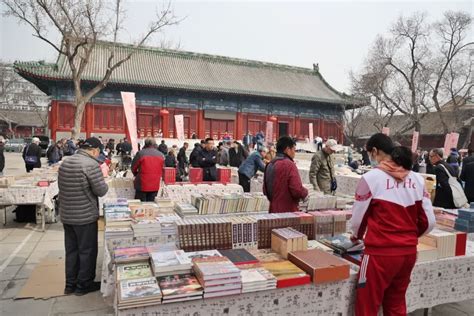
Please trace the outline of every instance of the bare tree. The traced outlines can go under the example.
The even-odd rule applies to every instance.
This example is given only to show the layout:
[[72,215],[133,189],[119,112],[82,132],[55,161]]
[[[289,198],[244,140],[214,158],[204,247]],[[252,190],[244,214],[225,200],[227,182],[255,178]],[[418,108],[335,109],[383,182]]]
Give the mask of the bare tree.
[[460,12],[446,11],[441,21],[434,23],[434,28],[436,35],[434,43],[439,42],[439,46],[433,61],[431,65],[427,66],[431,74],[430,86],[432,90],[432,98],[434,107],[438,113],[445,133],[449,132],[448,126],[444,119],[440,101],[440,95],[445,102],[451,100],[454,104],[456,111],[457,95],[463,99],[469,94],[472,89],[472,61],[468,63],[469,55],[469,48],[473,46],[474,42],[465,42],[467,35],[469,34],[472,22],[472,17],[467,12]]
[[[82,78],[91,60],[92,54],[98,42],[102,40],[109,40],[117,44],[119,33],[123,28],[123,24],[126,17],[122,0],[105,1],[101,0],[2,0],[6,7],[5,15],[14,17],[33,28],[34,36],[49,44],[52,48],[65,57],[71,72],[71,78],[73,83],[75,96],[74,103],[75,108],[74,125],[71,132],[73,138],[77,137],[80,133],[82,117],[86,104],[98,93],[106,87],[114,71],[130,59],[136,50],[132,50],[124,56],[117,56],[114,45],[110,46],[107,61],[107,68],[100,79],[91,87],[86,89],[82,83]],[[171,7],[170,1],[156,14],[155,20],[151,21],[147,29],[141,37],[135,42],[134,47],[138,48],[144,45],[151,36],[162,31],[169,26],[178,24],[180,20],[175,16]],[[59,46],[49,33],[50,28],[59,33],[62,39]]]

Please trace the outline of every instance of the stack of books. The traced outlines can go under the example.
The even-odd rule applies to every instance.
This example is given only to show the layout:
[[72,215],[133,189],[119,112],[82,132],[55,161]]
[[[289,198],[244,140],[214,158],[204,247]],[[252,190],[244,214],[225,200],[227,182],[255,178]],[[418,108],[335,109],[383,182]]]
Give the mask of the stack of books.
[[174,212],[174,204],[172,200],[168,198],[158,197],[155,199],[155,203],[157,204],[159,211],[160,214],[173,214]]
[[333,237],[329,237],[321,239],[320,242],[329,247],[337,254],[342,255],[346,253],[356,252],[360,252],[364,249],[364,245],[362,241],[352,241],[350,234],[347,233],[339,235]]
[[262,265],[264,268],[274,275],[277,280],[277,288],[282,288],[286,287],[303,285],[308,284],[311,282],[309,275],[288,260],[280,260],[282,261],[263,262]]
[[271,262],[275,262],[284,260],[282,256],[279,254],[275,252],[270,249],[251,249],[247,251],[256,258],[261,263]]
[[117,263],[126,263],[133,262],[146,261],[149,259],[149,255],[148,251],[146,247],[125,247],[123,248],[118,248],[114,249],[113,253],[114,261]]
[[135,203],[129,204],[129,208],[131,212],[131,217],[135,219],[154,219],[159,213],[159,209],[157,204],[152,202],[142,202],[144,203],[133,204]]
[[214,249],[232,249],[232,223],[226,218],[200,218],[196,217],[194,218],[188,218],[180,220],[176,222],[178,233],[178,237],[180,248],[187,252]]
[[290,252],[307,249],[307,236],[300,232],[292,228],[283,228],[279,229],[273,229],[271,239],[271,249],[276,252],[280,254],[285,260],[288,256],[289,251]]
[[234,213],[257,212],[268,212],[269,208],[269,200],[261,193],[250,193],[236,194],[238,193],[230,194],[225,193],[223,194],[193,194],[191,197],[191,203],[198,209],[198,213],[203,215],[212,214],[225,214]]
[[464,256],[466,253],[467,241],[468,237],[467,239],[468,234],[465,232],[458,231],[453,228],[445,226],[439,225],[435,226],[443,231],[445,231],[454,234],[456,237],[456,245],[455,256]]
[[228,259],[225,257],[216,257],[202,258],[195,258],[193,261],[193,267],[197,277],[204,289],[204,298],[217,297],[238,294],[240,294],[242,289],[242,283],[240,270]]
[[185,254],[183,250],[176,250],[174,251],[162,251],[154,252],[150,253],[151,263],[152,269],[155,276],[164,276],[172,274],[187,274],[191,273],[192,266],[191,262]]
[[260,214],[255,216],[258,222],[258,249],[271,248],[271,238],[272,230],[276,228],[282,228],[291,227],[297,229],[300,224],[300,220],[299,216],[292,213],[275,213],[271,214]]
[[163,189],[163,195],[173,201],[184,203],[191,203],[191,195],[200,194],[224,194],[243,193],[243,187],[237,184],[228,184],[226,185],[214,183],[212,184],[190,184],[170,185],[166,185]]
[[165,213],[167,214],[160,214],[155,218],[159,221],[161,225],[161,230],[162,236],[176,236],[177,234],[177,229],[176,222],[180,220],[181,219],[178,215],[174,214],[175,213],[171,214]]
[[134,262],[136,263],[118,264],[117,267],[116,274],[118,282],[119,281],[133,279],[148,278],[153,276],[149,262]]
[[242,248],[249,249],[258,247],[258,226],[257,221],[254,217],[250,216],[233,216],[228,218],[232,225],[232,249]]
[[308,249],[318,249],[328,253],[333,254],[334,252],[334,250],[319,241],[313,240],[308,240]]
[[109,227],[129,227],[131,223],[131,213],[129,208],[125,205],[117,205],[115,206],[110,206],[104,207],[104,214],[105,224]]
[[310,238],[314,238],[314,220],[312,215],[304,212],[295,212],[294,214],[298,216],[300,221],[299,225],[297,229],[297,230],[301,232]]
[[277,285],[276,277],[264,268],[251,268],[247,269],[241,269],[242,287],[242,293],[247,293],[275,289]]
[[308,203],[307,210],[310,211],[329,209],[333,209],[337,207],[336,206],[337,197],[332,195],[325,195],[320,192],[318,192],[312,191],[308,196]]
[[474,233],[474,208],[470,208],[468,209],[459,209],[458,212],[458,217],[455,221],[455,226],[453,227],[457,230],[468,233]]
[[434,261],[438,259],[438,253],[437,248],[423,243],[418,243],[417,248],[417,262],[421,262]]
[[449,227],[454,228],[457,217],[456,215],[445,213],[436,213],[435,216],[437,224],[438,224]]
[[154,219],[141,218],[137,218],[132,221],[132,224],[133,234],[135,238],[140,237],[150,237],[161,236],[161,224],[158,220]]
[[160,288],[155,277],[147,277],[149,278],[133,279],[120,281],[118,285],[117,300],[117,308],[120,310],[138,307],[141,307],[161,304],[161,300],[162,296]]
[[333,217],[334,224],[333,229],[333,236],[342,234],[346,232],[347,232],[347,224],[346,226],[347,218],[347,214],[348,213],[337,210],[328,210],[323,212],[323,213],[332,215]]
[[196,207],[195,208],[192,204],[186,203],[176,203],[174,209],[177,214],[183,218],[184,218],[187,216],[198,215],[198,211]]
[[318,284],[327,282],[331,282],[343,280],[349,278],[350,272],[350,267],[347,262],[333,255],[318,249],[313,249],[311,250],[299,251],[291,252],[289,255],[289,260],[311,276],[313,282]]
[[118,226],[110,226],[112,227],[106,226],[104,232],[104,236],[106,240],[115,239],[120,239],[133,238],[134,236],[132,228],[129,226],[122,226],[124,227]]
[[317,240],[327,237],[332,237],[334,234],[334,216],[330,213],[316,211],[314,212],[308,212],[313,216],[314,222],[314,230],[315,232],[314,239]]
[[220,257],[222,256],[220,252],[216,250],[203,250],[205,251],[186,252],[185,254],[188,259],[192,262],[194,259],[198,258],[202,258],[217,257],[215,256]]
[[438,257],[439,259],[451,257],[454,257],[456,252],[456,236],[454,233],[443,231],[435,227],[431,232],[423,236],[419,239],[421,243],[428,245],[432,247],[436,247],[438,252]]
[[158,277],[158,282],[162,292],[163,300],[163,304],[177,302],[188,301],[193,300],[202,299],[203,295],[203,289],[195,276],[190,274],[175,274],[173,275]]
[[237,266],[242,265],[255,264],[259,262],[256,257],[255,257],[251,254],[245,249],[230,249],[226,250],[219,250],[220,254],[228,259]]

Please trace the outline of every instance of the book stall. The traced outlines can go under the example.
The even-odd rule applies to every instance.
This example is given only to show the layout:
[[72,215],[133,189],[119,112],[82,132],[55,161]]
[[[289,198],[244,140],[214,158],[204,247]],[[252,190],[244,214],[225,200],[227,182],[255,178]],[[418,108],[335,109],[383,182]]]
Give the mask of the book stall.
[[[122,198],[110,199],[104,202],[105,231],[101,292],[113,304],[117,315],[137,316],[152,315],[235,315],[272,314],[352,315],[357,274],[361,260],[362,243],[352,243],[348,232],[352,199],[348,194],[330,196],[311,190],[307,202],[299,204],[301,212],[270,214],[268,200],[259,192],[243,193],[240,186],[233,184],[178,184],[163,186],[161,193],[155,202],[143,202]],[[474,217],[474,209],[447,210],[436,208],[437,228],[419,240],[417,263],[413,271],[407,295],[407,307],[409,312],[422,308],[474,298]]]
[[23,174],[18,176],[5,176],[0,178],[0,204],[4,210],[4,226],[6,223],[6,218],[7,206],[18,205],[36,205],[36,218],[37,224],[41,224],[42,230],[44,231],[46,222],[55,222],[54,201],[54,197],[58,195],[59,191],[57,181],[58,166],[53,167],[34,168],[32,172]]

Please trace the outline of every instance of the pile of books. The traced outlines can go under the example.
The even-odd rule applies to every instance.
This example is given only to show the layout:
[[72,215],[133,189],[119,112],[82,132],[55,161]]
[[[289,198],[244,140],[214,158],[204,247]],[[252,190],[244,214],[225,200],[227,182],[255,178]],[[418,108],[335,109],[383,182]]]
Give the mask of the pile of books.
[[258,264],[259,262],[255,256],[254,256],[245,249],[229,249],[227,250],[219,250],[219,253],[223,256],[227,258],[233,263],[237,266],[253,264]]
[[264,268],[260,267],[261,268],[255,268],[243,269],[241,270],[242,286],[242,293],[247,293],[259,291],[275,289],[277,285],[276,277]]
[[196,251],[212,249],[232,249],[232,223],[226,218],[200,218],[196,217],[194,218],[188,218],[180,220],[176,222],[178,233],[179,247],[185,251]]
[[346,226],[347,218],[347,212],[345,212],[337,210],[328,210],[323,212],[323,213],[332,215],[333,217],[334,224],[333,231],[333,236],[342,234],[346,232],[347,230],[347,224]]
[[133,234],[135,238],[140,237],[150,237],[161,236],[161,224],[158,220],[154,219],[141,218],[137,218],[132,221],[132,224]]
[[272,274],[277,280],[277,288],[282,288],[286,287],[303,285],[308,284],[311,282],[309,275],[288,260],[279,260],[281,261],[263,262],[262,266]]
[[233,216],[228,218],[232,225],[232,249],[242,248],[249,249],[258,247],[258,226],[257,221],[254,217],[250,216]]
[[330,237],[334,235],[334,215],[330,213],[324,212],[314,211],[316,212],[308,212],[313,216],[314,222],[314,233],[315,231],[314,239],[317,240],[327,237]]
[[237,184],[229,184],[225,185],[217,183],[211,184],[194,184],[166,185],[163,189],[163,195],[173,201],[183,203],[191,203],[191,195],[198,194],[224,194],[243,193],[243,187]]
[[193,268],[200,283],[204,289],[204,298],[209,298],[229,295],[240,294],[242,289],[241,271],[227,258],[214,256],[215,257],[203,258],[197,258],[193,259]]
[[417,262],[422,262],[433,261],[438,259],[438,253],[437,248],[423,243],[419,242],[417,246]]
[[187,301],[199,299],[202,299],[203,295],[203,289],[195,276],[190,274],[174,274],[172,275],[158,277],[158,282],[162,292],[163,304],[177,302]]
[[104,236],[106,240],[115,239],[120,239],[133,238],[134,236],[133,231],[129,224],[127,222],[128,226],[122,226],[124,227],[116,226],[106,226],[104,230]]
[[470,208],[468,209],[459,209],[458,212],[458,217],[455,221],[455,226],[453,227],[457,230],[468,233],[474,233],[474,208]]
[[202,215],[213,214],[243,213],[248,212],[268,212],[269,208],[269,202],[265,195],[261,193],[251,193],[235,194],[237,193],[230,194],[224,193],[226,194],[193,194],[191,197],[191,203],[198,209],[198,213]]
[[164,276],[172,274],[187,274],[191,273],[192,266],[191,261],[185,254],[183,250],[175,250],[173,251],[164,251],[152,252],[150,253],[151,263],[152,269],[155,276]]
[[334,250],[334,253],[342,255],[346,253],[356,252],[360,252],[364,249],[364,245],[362,241],[352,241],[349,233],[342,234],[332,237],[327,237],[320,240],[320,242]]
[[435,216],[437,224],[438,224],[449,227],[454,228],[457,217],[456,215],[445,213],[436,213]]
[[300,221],[299,226],[298,224],[297,230],[301,232],[310,238],[314,238],[314,220],[312,215],[305,212],[294,212],[294,214],[298,216]]
[[146,261],[149,259],[149,255],[148,251],[146,247],[125,247],[123,248],[118,248],[114,249],[113,254],[113,256],[115,263],[124,263],[133,262]]
[[295,251],[307,249],[307,236],[300,232],[292,228],[282,228],[278,229],[273,229],[271,237],[271,249],[276,252],[280,254],[285,260],[288,256],[288,253]]
[[158,197],[155,199],[155,203],[157,204],[159,211],[160,214],[173,214],[174,212],[174,202],[170,199],[168,198]]
[[165,213],[167,214],[159,214],[157,218],[156,218],[159,222],[161,225],[161,232],[162,236],[176,236],[177,234],[177,229],[176,222],[180,220],[181,218],[177,215],[173,213],[174,214],[169,214]]
[[119,310],[161,304],[161,300],[162,296],[160,288],[155,277],[148,277],[146,278],[123,280],[118,283],[117,302],[117,307]]
[[183,218],[184,218],[187,216],[198,215],[198,211],[196,207],[195,208],[192,204],[186,203],[176,203],[174,209],[177,214]]
[[117,281],[152,277],[152,273],[151,268],[149,263],[145,261],[146,262],[137,262],[122,264],[118,264],[116,271]]
[[423,236],[419,239],[421,243],[437,248],[438,256],[439,259],[451,257],[454,257],[456,252],[456,235],[453,233],[441,230],[435,227],[431,232]]
[[272,230],[276,228],[282,228],[291,227],[297,229],[300,224],[300,217],[292,213],[274,213],[270,214],[260,214],[255,216],[258,222],[258,249],[271,248],[271,238]]
[[337,197],[332,195],[324,195],[323,193],[314,191],[308,194],[308,201],[307,210],[310,211],[329,209],[333,209],[337,207],[336,206]]
[[110,227],[129,227],[131,223],[131,213],[129,208],[127,204],[104,204],[104,214],[105,224]]
[[308,240],[308,249],[318,249],[328,253],[333,254],[334,252],[334,250],[319,241],[313,240]]

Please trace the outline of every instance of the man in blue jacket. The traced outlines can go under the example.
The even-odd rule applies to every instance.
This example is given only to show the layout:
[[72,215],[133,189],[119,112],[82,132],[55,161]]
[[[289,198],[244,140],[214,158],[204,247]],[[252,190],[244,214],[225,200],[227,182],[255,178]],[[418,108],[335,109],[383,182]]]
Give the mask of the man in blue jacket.
[[264,158],[268,150],[262,146],[258,150],[253,152],[241,165],[238,170],[239,179],[239,183],[243,188],[244,192],[250,192],[250,182],[251,178],[255,176],[256,172],[259,170],[264,173],[265,169],[265,166],[263,162],[263,156]]

